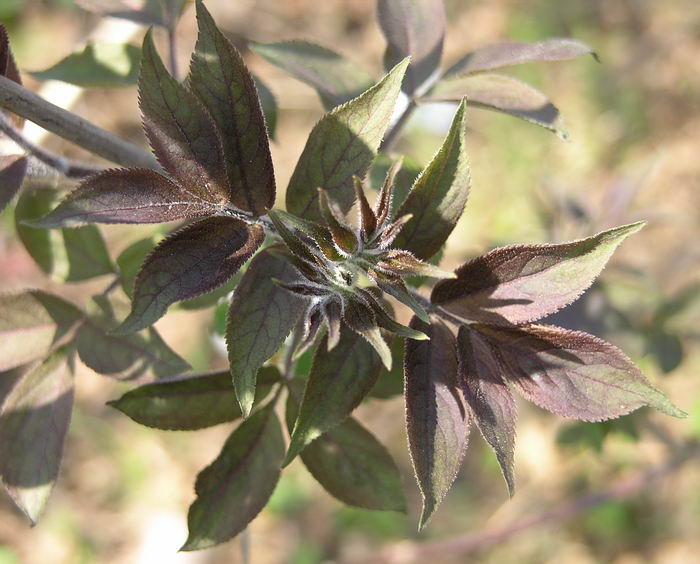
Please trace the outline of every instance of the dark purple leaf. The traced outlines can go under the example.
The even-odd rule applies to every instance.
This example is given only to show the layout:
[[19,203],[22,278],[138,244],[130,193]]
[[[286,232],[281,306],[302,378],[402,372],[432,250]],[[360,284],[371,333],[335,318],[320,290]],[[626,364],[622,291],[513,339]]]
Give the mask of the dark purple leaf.
[[465,97],[469,105],[494,110],[515,116],[536,124],[555,132],[564,139],[569,137],[559,120],[559,111],[543,93],[526,83],[506,75],[486,73],[444,79],[435,84],[421,100],[428,101],[451,101],[458,102]]
[[229,310],[226,337],[231,374],[239,403],[245,416],[249,415],[255,393],[257,371],[262,365],[277,352],[298,320],[307,304],[306,300],[280,287],[274,280],[290,282],[297,280],[299,276],[287,259],[273,248],[261,252],[252,261],[235,291]]
[[398,62],[408,56],[412,58],[402,89],[411,96],[438,68],[441,59],[446,25],[445,11],[442,0],[378,0],[378,16],[379,24],[387,41],[387,47],[384,57],[385,68],[390,68]]
[[73,305],[56,296],[37,290],[0,295],[0,370],[6,370],[46,356],[68,341],[83,314]]
[[146,259],[135,281],[133,304],[131,314],[114,333],[122,335],[134,332],[149,326],[163,316],[170,304],[208,292],[225,283],[248,260],[261,244],[264,238],[264,229],[258,225],[249,225],[240,220],[226,217],[211,217],[197,222],[181,229],[162,241]]
[[12,499],[34,525],[45,506],[59,472],[64,442],[71,416],[74,396],[72,375],[68,370],[65,352],[57,351],[42,364],[28,371],[17,383],[7,397],[0,413],[0,478],[4,487]]
[[[237,402],[229,371],[224,371],[207,374],[191,375],[145,385],[130,391],[117,400],[108,402],[109,405],[120,411],[141,425],[166,430],[176,430],[183,431],[196,430],[235,420],[241,417],[241,411]],[[260,371],[259,384],[254,402],[259,403],[269,394],[272,384],[280,380],[280,373],[274,367],[265,367]]]
[[1,212],[19,191],[25,176],[27,169],[27,158],[22,155],[6,155],[0,157],[0,210]]
[[543,408],[563,416],[586,421],[599,421],[619,417],[644,406],[650,406],[675,417],[683,417],[687,415],[673,405],[665,395],[654,387],[624,353],[612,345],[587,333],[545,325],[531,325],[518,328],[478,325],[476,329],[498,350],[507,369],[503,375],[525,398]]
[[243,422],[229,437],[216,460],[198,474],[195,486],[197,498],[190,507],[188,515],[189,536],[181,551],[189,551],[207,548],[226,541],[243,531],[264,507],[273,492],[279,478],[285,446],[279,422],[274,412],[274,402]]
[[296,40],[265,44],[261,43],[252,44],[251,48],[269,62],[316,89],[326,110],[327,111],[358,96],[372,85],[374,81],[371,75],[359,65],[332,50],[310,42]]
[[226,166],[223,154],[222,142],[213,120],[200,101],[189,91],[169,74],[156,51],[151,30],[144,37],[143,56],[139,81],[139,99],[145,130],[155,154],[164,169],[183,187],[202,197],[205,201],[225,205],[230,202],[231,195],[226,176]]
[[317,350],[296,421],[284,465],[289,464],[299,452],[311,442],[343,421],[371,390],[375,383],[380,369],[380,363],[371,346],[363,337],[343,328],[339,342],[332,350],[328,351],[326,336],[323,340]]
[[395,239],[393,246],[413,252],[419,259],[428,259],[437,253],[449,236],[461,216],[468,197],[470,184],[470,171],[465,144],[466,102],[462,102],[457,110],[450,130],[442,146],[433,159],[417,179],[408,196],[397,212],[398,218],[411,213],[412,217]]
[[434,287],[431,298],[432,302],[453,314],[465,319],[488,323],[520,324],[536,320],[553,313],[577,299],[591,284],[603,269],[615,250],[625,238],[641,229],[645,223],[639,222],[607,230],[589,238],[561,244],[527,245],[516,245],[496,249],[460,266],[456,271],[458,279],[441,281]]
[[240,209],[252,212],[255,216],[264,215],[275,203],[275,180],[266,127],[255,83],[240,54],[221,32],[202,2],[196,2],[199,32],[190,67],[189,86],[204,104],[220,131],[231,195],[231,202]]
[[212,199],[208,192],[199,190],[196,184],[184,189],[153,170],[130,168],[132,169],[111,169],[92,175],[85,180],[61,202],[59,206],[43,218],[31,224],[35,226],[47,228],[62,227],[71,227],[88,223],[161,223],[186,218],[192,218],[213,215],[222,208],[218,199]]
[[480,337],[478,333],[462,325],[459,330],[457,341],[459,376],[460,382],[464,389],[466,402],[470,408],[472,416],[483,437],[494,451],[506,481],[510,496],[514,494],[515,487],[514,468],[514,446],[516,429],[517,409],[511,392],[503,378],[507,369],[500,358],[498,349]]
[[419,527],[423,528],[447,493],[458,473],[468,444],[470,419],[458,381],[458,370],[455,338],[449,329],[437,319],[428,325],[414,316],[410,326],[429,335],[430,341],[407,340],[404,363],[405,379],[406,423],[409,446],[415,473],[423,499],[423,507]]
[[550,61],[571,59],[584,54],[591,54],[597,58],[595,54],[590,47],[579,41],[565,38],[553,38],[546,40],[530,43],[514,41],[504,41],[486,45],[468,53],[448,70],[444,75],[449,76],[471,73],[524,63],[540,61]]
[[348,212],[354,201],[353,176],[363,177],[369,168],[392,115],[408,60],[399,64],[378,83],[356,98],[324,115],[311,132],[291,178],[287,191],[286,202],[288,211],[303,218],[319,221],[321,216],[317,201],[318,195],[317,188],[323,187],[338,204],[343,212]]

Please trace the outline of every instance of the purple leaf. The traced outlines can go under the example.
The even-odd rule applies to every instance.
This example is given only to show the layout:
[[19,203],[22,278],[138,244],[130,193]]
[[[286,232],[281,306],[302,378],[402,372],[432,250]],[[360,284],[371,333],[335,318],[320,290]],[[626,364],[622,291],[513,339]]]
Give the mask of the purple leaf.
[[409,326],[430,335],[430,341],[407,340],[404,364],[405,379],[406,425],[410,451],[414,469],[423,500],[423,506],[419,528],[423,528],[447,493],[456,477],[465,454],[468,442],[470,419],[458,381],[458,370],[455,337],[439,319],[427,324],[414,317]]
[[[8,34],[4,25],[0,23],[0,76],[4,76],[22,86],[22,81],[21,76],[10,47]],[[15,126],[21,129],[24,123],[24,118],[13,114],[11,118]],[[3,205],[0,205],[0,209],[2,209]]]
[[317,201],[318,195],[317,188],[323,187],[338,204],[343,212],[348,212],[354,201],[353,176],[363,177],[368,170],[391,118],[408,61],[404,59],[378,83],[356,98],[324,115],[311,132],[291,178],[287,191],[286,202],[288,211],[303,218],[319,221],[321,216]]
[[459,330],[457,339],[459,374],[460,381],[465,393],[465,399],[470,408],[472,416],[483,437],[494,451],[506,481],[510,496],[514,494],[515,487],[514,470],[514,458],[515,427],[517,416],[517,409],[511,392],[503,378],[506,368],[500,358],[499,353],[489,342],[481,338],[478,333],[462,325]]
[[82,313],[73,305],[56,296],[37,290],[0,295],[0,372],[46,356],[69,340],[82,317]]
[[461,75],[499,68],[528,62],[566,60],[586,54],[590,54],[598,58],[589,46],[577,40],[562,38],[553,38],[546,40],[530,43],[514,41],[504,41],[486,45],[468,53],[446,72],[445,76]]
[[294,40],[265,44],[261,43],[251,44],[251,49],[260,55],[269,62],[309,85],[317,91],[325,109],[327,111],[354,98],[372,86],[374,81],[371,75],[362,67],[332,50],[310,42]]
[[145,130],[155,154],[164,169],[182,186],[198,195],[203,193],[205,201],[224,205],[230,202],[230,191],[227,183],[221,138],[210,115],[196,96],[170,76],[157,53],[150,29],[143,41],[143,54],[139,84],[139,99]]
[[252,261],[235,291],[229,310],[226,337],[231,374],[237,397],[245,417],[249,415],[255,393],[257,370],[278,351],[305,308],[306,300],[280,287],[273,279],[285,282],[292,282],[298,279],[298,274],[286,258],[273,249],[266,249],[257,255]]
[[577,299],[591,284],[603,269],[615,250],[625,238],[641,229],[645,223],[639,222],[607,230],[589,238],[561,244],[527,245],[516,245],[496,249],[460,266],[456,271],[457,279],[440,281],[434,288],[431,296],[432,302],[449,312],[464,319],[487,323],[506,324],[510,323],[521,324],[536,320],[553,313]]
[[329,352],[325,336],[317,350],[291,438],[284,465],[289,464],[300,451],[312,441],[340,423],[351,413],[374,386],[380,369],[380,363],[371,346],[362,336],[342,328],[339,343]]
[[654,387],[622,352],[612,345],[587,333],[545,325],[531,325],[518,328],[479,325],[475,327],[493,347],[497,348],[506,368],[503,375],[525,398],[539,406],[562,416],[587,421],[600,421],[619,417],[644,406],[650,406],[675,417],[683,417],[687,415],[672,404],[665,395]]
[[279,422],[274,412],[274,401],[245,421],[230,435],[217,458],[198,475],[195,486],[197,498],[190,507],[188,515],[189,536],[181,551],[205,549],[229,540],[245,529],[267,503],[278,481],[285,446]]
[[409,55],[412,59],[402,88],[409,95],[413,94],[434,72],[438,68],[442,54],[446,23],[445,11],[442,0],[378,0],[378,16],[379,24],[387,41],[387,47],[384,57],[384,62],[387,69]]
[[1,212],[19,191],[22,185],[27,169],[27,158],[22,155],[6,155],[0,157],[0,210]]
[[111,169],[92,175],[86,179],[61,202],[59,206],[38,221],[32,222],[33,226],[46,228],[65,227],[72,227],[89,223],[123,223],[127,224],[160,223],[186,218],[192,218],[213,215],[221,208],[221,203],[206,192],[193,185],[188,188],[182,188],[160,174],[151,170],[131,168],[129,169]]
[[249,225],[240,220],[226,217],[210,217],[185,227],[163,240],[145,260],[135,282],[132,311],[122,325],[114,331],[114,335],[123,335],[137,331],[149,326],[163,316],[170,304],[208,292],[226,282],[252,255],[263,242],[265,230],[259,225]]
[[59,472],[65,438],[68,428],[74,401],[73,378],[67,367],[66,355],[62,350],[54,353],[42,364],[29,370],[17,383],[7,397],[0,413],[0,478],[4,487],[12,499],[34,525],[43,511]]
[[468,197],[470,184],[470,171],[466,153],[465,138],[466,103],[462,102],[457,110],[450,130],[443,144],[431,161],[416,180],[406,199],[397,212],[398,218],[407,214],[413,214],[411,218],[398,235],[392,245],[412,252],[420,259],[428,259],[437,253],[449,236],[461,216]]
[[190,67],[189,86],[209,111],[220,132],[231,194],[230,201],[240,209],[252,212],[255,216],[264,215],[275,203],[275,178],[265,123],[255,83],[240,54],[221,32],[202,2],[197,1],[196,7],[199,32]]
[[[117,400],[111,401],[107,404],[120,411],[141,425],[166,430],[190,431],[204,428],[239,419],[242,415],[236,399],[229,370],[220,372],[193,375],[147,384],[130,391]],[[261,370],[259,387],[256,391],[256,403],[262,401],[268,394],[273,383],[279,381],[280,375],[276,368],[266,367]]]
[[425,96],[420,99],[427,101],[460,101],[465,97],[469,105],[493,110],[512,115],[541,126],[554,132],[564,139],[569,138],[559,120],[559,111],[543,93],[526,83],[507,75],[480,73],[479,74],[444,79],[435,84]]

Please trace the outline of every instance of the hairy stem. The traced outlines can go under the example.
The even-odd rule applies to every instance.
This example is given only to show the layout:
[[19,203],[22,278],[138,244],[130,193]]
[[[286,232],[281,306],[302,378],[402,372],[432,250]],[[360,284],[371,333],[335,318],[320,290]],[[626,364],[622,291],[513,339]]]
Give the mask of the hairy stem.
[[126,141],[80,117],[48,102],[36,94],[5,77],[0,75],[0,106],[87,150],[119,165],[160,169],[156,159],[148,152],[131,143]]

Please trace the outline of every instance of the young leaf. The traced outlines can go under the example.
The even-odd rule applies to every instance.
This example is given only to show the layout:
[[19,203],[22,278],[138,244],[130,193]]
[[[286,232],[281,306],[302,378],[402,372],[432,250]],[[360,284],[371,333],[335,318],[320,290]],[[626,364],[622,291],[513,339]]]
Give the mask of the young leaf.
[[265,231],[258,225],[248,225],[242,221],[227,217],[210,217],[187,226],[162,241],[146,259],[136,279],[131,314],[114,333],[122,335],[140,330],[152,324],[164,315],[169,305],[177,301],[193,297],[212,290],[226,282],[252,255],[262,243]]
[[329,199],[325,190],[319,187],[319,206],[321,215],[328,229],[337,248],[347,253],[352,253],[357,249],[358,241],[354,232],[346,222],[337,206]]
[[32,76],[39,80],[57,80],[84,87],[109,87],[130,86],[136,83],[138,79],[141,51],[138,47],[129,44],[117,43],[96,43],[88,42],[80,52],[72,53],[46,70],[31,72]]
[[503,375],[507,370],[500,358],[498,350],[493,350],[492,345],[480,338],[479,334],[465,326],[460,326],[457,340],[459,379],[464,391],[466,401],[470,408],[472,416],[483,437],[494,451],[504,476],[511,498],[515,491],[514,460],[515,427],[517,416],[517,408],[510,390],[503,379]]
[[291,282],[297,279],[298,275],[292,265],[282,256],[272,250],[267,250],[260,253],[253,259],[235,292],[229,309],[226,336],[231,375],[238,400],[245,417],[250,413],[255,393],[257,371],[262,364],[274,355],[283,343],[305,308],[306,300],[280,287],[274,280]]
[[250,48],[269,62],[316,89],[324,107],[327,111],[356,97],[369,88],[374,82],[372,76],[362,67],[332,50],[310,42],[294,40],[275,43],[253,43]]
[[577,40],[562,38],[554,38],[531,43],[512,41],[506,41],[489,44],[468,53],[447,71],[444,76],[464,75],[523,63],[541,61],[550,61],[571,59],[584,54],[591,54],[597,58],[595,54],[590,47]]
[[356,98],[334,109],[322,117],[310,134],[308,140],[291,178],[287,191],[286,201],[288,211],[301,217],[317,221],[321,219],[317,201],[318,197],[317,187],[323,187],[338,204],[343,212],[347,212],[354,202],[353,176],[362,177],[367,172],[391,117],[408,60],[403,60],[378,83]]
[[218,200],[213,200],[207,192],[199,190],[197,186],[182,188],[160,174],[152,170],[131,168],[132,169],[111,169],[92,175],[86,179],[62,201],[60,205],[40,220],[32,222],[34,226],[43,228],[72,227],[89,223],[122,223],[126,224],[159,223],[181,219],[214,215],[221,207]]
[[397,214],[398,217],[410,214],[413,215],[394,241],[393,246],[413,252],[420,259],[429,259],[438,251],[447,239],[461,216],[468,197],[470,184],[470,171],[466,153],[465,141],[466,101],[461,101],[445,141],[432,160],[416,180],[414,185]]
[[266,504],[278,482],[285,446],[279,422],[274,412],[274,401],[242,423],[229,437],[216,460],[198,475],[195,486],[197,498],[190,507],[188,515],[189,536],[181,551],[204,549],[228,540],[244,530]]
[[482,333],[499,352],[507,368],[503,375],[525,398],[539,406],[560,415],[586,421],[600,421],[619,417],[644,406],[653,407],[671,416],[682,417],[687,415],[672,404],[666,396],[652,385],[625,354],[612,345],[587,333],[545,325],[531,325],[519,328],[478,325],[474,328]]
[[114,336],[109,333],[125,317],[129,310],[128,302],[117,299],[113,294],[108,297],[101,295],[94,296],[87,309],[88,316],[79,329],[76,338],[77,351],[82,362],[97,373],[124,380],[136,379],[146,375],[151,375],[157,379],[175,376],[191,368],[188,364],[165,343],[153,327],[141,332],[122,336]]
[[447,327],[437,320],[427,324],[414,317],[409,325],[429,335],[430,341],[407,340],[404,363],[405,379],[406,425],[410,451],[414,469],[423,500],[423,506],[419,528],[423,528],[447,493],[455,479],[461,465],[468,443],[470,419],[457,378],[458,371],[455,338]]
[[22,155],[5,155],[0,157],[0,213],[19,191],[25,176],[27,169],[27,158]]
[[434,72],[438,67],[441,59],[446,25],[445,11],[442,0],[378,0],[378,20],[383,33],[387,41],[387,47],[384,57],[385,68],[390,68],[405,57],[412,58],[402,89],[411,96]]
[[[236,399],[229,371],[223,371],[208,374],[194,375],[144,385],[128,392],[117,400],[111,401],[107,404],[120,411],[141,425],[166,430],[190,431],[204,428],[235,420],[241,417],[241,412]],[[262,401],[270,391],[272,384],[280,379],[279,372],[273,367],[266,367],[261,370],[260,385],[256,391],[256,403]]]
[[37,290],[0,295],[0,371],[9,369],[46,356],[67,342],[82,316],[81,312],[73,305],[56,296]]
[[554,132],[564,139],[567,135],[559,121],[559,111],[543,93],[524,82],[506,75],[487,73],[480,73],[475,75],[444,79],[435,84],[421,100],[428,101],[459,101],[465,98],[470,105],[506,113],[541,126]]
[[374,386],[379,372],[380,363],[370,344],[360,335],[342,328],[339,342],[332,350],[328,351],[326,335],[318,347],[291,438],[284,465],[289,464],[299,452],[312,441],[340,423],[351,413]]
[[231,190],[230,201],[239,208],[251,212],[257,216],[262,215],[275,204],[275,181],[266,128],[258,94],[252,77],[239,53],[218,28],[202,2],[197,0],[196,7],[199,32],[190,67],[189,85],[208,110],[221,133],[228,181]]
[[22,193],[15,208],[15,225],[18,236],[27,251],[42,270],[55,279],[67,282],[79,282],[107,274],[111,274],[115,271],[105,243],[99,231],[93,225],[71,229],[63,229],[59,231],[49,231],[33,227],[35,219],[39,218],[54,206],[59,196],[56,190],[48,188],[40,188]]
[[65,352],[57,350],[42,364],[28,371],[14,387],[5,400],[0,413],[0,479],[8,494],[34,525],[45,506],[58,474],[62,456],[64,441],[69,424],[74,400],[73,378],[67,367]]
[[153,40],[151,29],[144,38],[142,63],[139,81],[139,99],[145,131],[155,154],[164,169],[171,174],[178,184],[209,202],[215,202],[222,205],[230,202],[230,191],[227,184],[226,171],[221,139],[214,122],[199,100],[168,73],[157,52]]
[[455,271],[458,279],[440,281],[433,289],[431,298],[432,302],[453,314],[468,320],[500,324],[508,323],[519,324],[536,320],[553,313],[577,299],[591,284],[600,273],[615,250],[624,239],[643,228],[643,221],[607,230],[589,238],[561,244],[529,245],[516,245],[496,249],[461,266]]
[[405,155],[398,161],[394,161],[385,154],[380,153],[375,159],[369,172],[370,186],[382,186],[382,193],[385,191],[387,184],[392,186],[390,194],[389,205],[386,214],[388,222],[395,216],[395,212],[403,203],[423,168],[416,160]]
[[[316,480],[332,495],[345,504],[366,509],[381,510],[389,510],[405,512],[406,508],[399,470],[386,448],[354,418],[350,417],[343,422],[311,442],[300,454],[303,463]],[[291,430],[297,414],[297,403],[295,397],[291,391],[287,398],[286,415],[288,428]]]

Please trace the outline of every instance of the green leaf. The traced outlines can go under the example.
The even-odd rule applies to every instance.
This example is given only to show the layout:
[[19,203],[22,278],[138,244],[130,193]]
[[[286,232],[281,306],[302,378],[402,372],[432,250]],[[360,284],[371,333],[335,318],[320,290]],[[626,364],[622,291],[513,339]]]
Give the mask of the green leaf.
[[27,158],[22,155],[5,155],[0,157],[0,211],[2,211],[5,207],[14,197],[19,192],[27,170]]
[[190,67],[189,85],[210,113],[221,134],[228,181],[231,190],[230,201],[240,209],[252,212],[255,216],[264,215],[275,203],[275,181],[265,122],[254,81],[241,56],[235,48],[221,32],[201,1],[196,1],[196,7],[199,32]]
[[[120,411],[141,425],[166,430],[176,430],[183,431],[196,430],[235,420],[241,418],[241,411],[237,403],[229,371],[214,372],[216,373],[192,375],[145,385],[130,391],[117,400],[111,401],[107,404]],[[282,378],[275,367],[266,367],[261,370],[260,385],[256,391],[256,404],[262,401],[268,394],[273,384]]]
[[331,351],[327,350],[327,336],[324,337],[317,350],[291,438],[285,461],[285,466],[313,440],[342,422],[371,390],[376,382],[380,367],[380,362],[371,345],[360,335],[342,328],[339,342]]
[[169,75],[157,52],[153,40],[151,29],[144,38],[142,64],[139,81],[139,99],[145,131],[156,156],[163,167],[181,187],[202,197],[205,201],[224,205],[230,201],[231,194],[228,186],[221,138],[210,115],[196,96]]
[[260,78],[252,74],[257,91],[264,117],[268,135],[272,139],[274,139],[276,130],[277,123],[278,105],[274,94]]
[[68,341],[81,318],[82,314],[75,306],[58,297],[39,290],[33,290],[16,293],[0,295],[0,370],[6,370],[46,356]]
[[589,46],[577,40],[565,38],[554,38],[531,43],[512,41],[498,42],[486,45],[468,53],[446,71],[445,76],[463,75],[470,73],[475,73],[518,64],[540,61],[551,61],[571,59],[584,54],[591,54],[597,59],[596,55]]
[[446,17],[442,0],[378,0],[377,14],[380,27],[387,41],[387,47],[384,57],[384,64],[387,69],[406,57],[411,57],[411,62],[402,88],[409,95],[413,94],[434,72],[438,67],[441,59],[446,26]]
[[286,201],[288,212],[318,222],[321,218],[317,200],[318,196],[317,188],[324,188],[346,213],[354,202],[353,176],[364,177],[376,153],[377,149],[391,118],[408,60],[403,60],[377,84],[356,98],[324,115],[311,132],[305,147],[293,173],[287,191]]
[[137,83],[141,56],[141,50],[137,47],[129,44],[117,43],[96,43],[88,42],[82,50],[74,52],[46,70],[31,72],[32,76],[39,80],[57,80],[84,87],[107,87],[130,86]]
[[274,401],[242,423],[229,437],[216,460],[198,475],[195,486],[197,498],[190,508],[188,515],[189,536],[181,550],[187,551],[207,548],[228,540],[244,530],[267,503],[279,479],[281,463],[284,457],[284,441],[278,419],[274,412]]
[[430,341],[407,340],[404,364],[405,372],[406,425],[410,451],[414,469],[423,500],[423,507],[419,527],[423,528],[446,495],[457,475],[468,445],[470,418],[458,381],[458,371],[455,339],[450,330],[439,319],[427,324],[414,317],[410,326],[429,335]]
[[410,250],[420,259],[427,260],[438,252],[451,233],[461,216],[468,197],[470,184],[470,171],[465,145],[466,104],[463,100],[457,110],[449,132],[443,144],[431,161],[417,179],[411,191],[397,213],[398,218],[407,214],[413,215],[394,241],[394,247]]
[[503,378],[507,370],[500,357],[497,349],[481,338],[478,333],[465,326],[461,326],[457,337],[458,371],[465,398],[475,422],[485,440],[494,451],[508,487],[509,495],[513,496],[515,491],[514,460],[515,428],[517,417],[517,408],[510,390]]
[[258,369],[277,352],[298,320],[308,301],[280,287],[274,280],[291,282],[297,279],[298,275],[292,265],[282,256],[269,249],[260,253],[253,259],[235,292],[229,310],[226,337],[231,374],[237,397],[244,414],[247,418],[253,403]]
[[108,297],[101,295],[94,296],[87,309],[87,318],[81,326],[76,336],[77,351],[82,362],[97,373],[124,380],[139,378],[146,375],[151,375],[157,379],[171,377],[192,368],[165,343],[153,327],[141,332],[123,336],[117,336],[109,334],[129,312],[129,303],[125,300],[120,300],[112,294]]
[[[406,508],[399,470],[386,448],[354,418],[350,417],[343,422],[311,442],[300,454],[303,463],[316,480],[332,495],[345,504],[366,509],[381,510],[389,510],[405,512]],[[288,428],[291,430],[297,414],[297,402],[291,391],[287,399],[286,416]]]
[[34,525],[43,511],[57,477],[61,461],[65,438],[68,428],[74,401],[73,378],[68,369],[65,352],[59,351],[54,353],[42,364],[28,371],[17,383],[7,397],[0,413],[0,480],[12,499]]
[[294,40],[267,44],[261,43],[252,44],[250,48],[269,62],[316,89],[326,111],[327,111],[356,97],[369,88],[374,82],[372,76],[362,67],[332,50],[310,42]]
[[440,102],[451,101],[458,102],[465,97],[469,105],[497,111],[515,116],[553,131],[566,140],[568,136],[559,119],[560,112],[543,93],[526,83],[509,76],[489,73],[480,73],[461,77],[444,79],[435,84],[421,100]]
[[600,421],[619,417],[644,406],[649,406],[674,417],[687,417],[685,413],[672,404],[668,398],[648,381],[630,359],[614,346],[587,333],[546,325],[530,325],[522,327],[501,327],[486,325],[473,325],[498,351],[507,368],[502,375],[528,400],[543,408],[563,416],[586,421]]
[[114,333],[123,335],[148,327],[165,314],[169,305],[177,301],[194,297],[212,290],[228,281],[251,256],[264,241],[264,229],[258,225],[248,225],[243,221],[227,217],[211,217],[189,225],[163,240],[145,260],[135,282],[132,310],[129,316]]
[[603,269],[615,250],[625,238],[641,229],[645,223],[639,222],[607,230],[589,238],[561,244],[529,245],[515,245],[496,249],[460,266],[456,271],[458,279],[440,281],[433,289],[431,298],[432,302],[453,314],[467,320],[499,324],[518,324],[530,322],[551,314],[574,301],[588,288]]
[[108,274],[113,274],[115,270],[104,241],[98,229],[94,226],[86,226],[73,229],[63,229],[59,231],[50,231],[29,225],[25,222],[40,218],[51,209],[59,198],[59,194],[53,189],[44,188],[25,192],[18,201],[15,210],[16,231],[25,248],[43,272],[58,280],[68,282],[78,282]]

